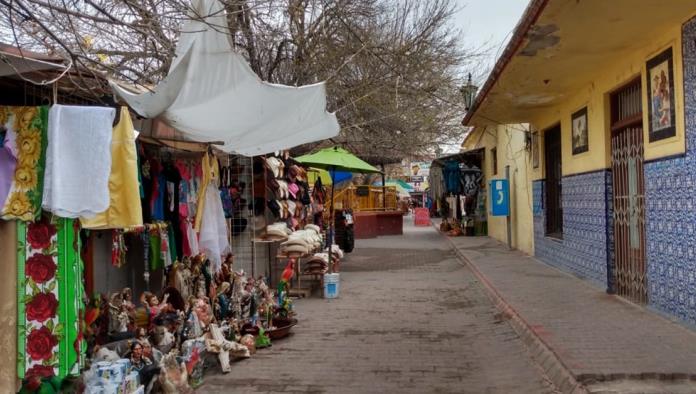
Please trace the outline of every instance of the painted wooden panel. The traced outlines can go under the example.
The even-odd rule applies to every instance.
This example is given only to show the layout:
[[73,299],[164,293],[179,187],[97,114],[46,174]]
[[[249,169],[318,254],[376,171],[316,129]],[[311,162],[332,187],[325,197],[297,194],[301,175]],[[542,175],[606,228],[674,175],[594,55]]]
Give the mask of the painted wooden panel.
[[82,265],[79,256],[79,239],[75,220],[55,218],[44,215],[39,222],[33,223],[18,222],[17,230],[18,240],[17,260],[18,264],[17,293],[18,299],[18,358],[17,373],[20,378],[35,376],[39,377],[78,375],[84,360],[85,345],[80,330],[83,307]]

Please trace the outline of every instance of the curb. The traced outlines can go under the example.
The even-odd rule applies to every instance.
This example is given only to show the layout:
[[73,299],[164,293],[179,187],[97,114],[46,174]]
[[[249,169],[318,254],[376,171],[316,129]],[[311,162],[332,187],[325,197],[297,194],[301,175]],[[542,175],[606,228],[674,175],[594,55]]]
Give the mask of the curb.
[[555,386],[561,393],[575,394],[588,393],[587,389],[583,384],[578,382],[573,374],[548,344],[541,339],[530,326],[500,294],[484,274],[460,251],[449,237],[445,236],[436,228],[439,234],[445,238],[460,261],[471,270],[482,285],[488,297],[520,337],[528,349],[534,362],[540,367]]

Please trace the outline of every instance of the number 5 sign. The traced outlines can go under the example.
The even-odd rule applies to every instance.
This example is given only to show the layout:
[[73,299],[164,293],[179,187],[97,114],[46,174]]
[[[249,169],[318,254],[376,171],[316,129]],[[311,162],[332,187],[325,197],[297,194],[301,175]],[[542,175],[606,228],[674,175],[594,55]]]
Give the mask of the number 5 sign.
[[491,200],[491,212],[492,216],[507,216],[510,214],[509,199],[509,181],[505,179],[495,179],[490,181]]

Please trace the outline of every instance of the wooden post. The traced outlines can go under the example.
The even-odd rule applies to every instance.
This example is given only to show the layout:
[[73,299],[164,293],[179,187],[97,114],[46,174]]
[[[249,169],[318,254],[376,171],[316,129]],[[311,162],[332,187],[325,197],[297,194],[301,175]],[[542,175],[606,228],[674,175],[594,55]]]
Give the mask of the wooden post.
[[382,188],[383,210],[385,211],[387,210],[386,199],[386,187],[385,172],[385,168],[383,163],[381,163],[382,177]]
[[335,185],[335,174],[336,168],[334,165],[330,171],[330,175],[332,179],[331,195],[330,212],[330,221],[328,241],[329,270],[329,273],[333,273],[333,258],[332,249],[335,227],[334,197]]

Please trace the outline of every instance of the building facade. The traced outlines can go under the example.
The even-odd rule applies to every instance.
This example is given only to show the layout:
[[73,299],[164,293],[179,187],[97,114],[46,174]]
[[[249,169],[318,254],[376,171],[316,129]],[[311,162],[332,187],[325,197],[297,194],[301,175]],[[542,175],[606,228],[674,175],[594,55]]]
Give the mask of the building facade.
[[533,254],[542,261],[587,280],[599,288],[662,312],[690,325],[696,324],[696,3],[683,1],[665,3],[651,0],[605,2],[601,1],[533,0],[529,6],[510,43],[463,122],[480,128],[485,125],[527,122],[532,148],[527,150],[532,200],[533,234]]
[[[526,132],[528,125],[520,124],[516,125],[492,125],[474,128],[467,136],[462,144],[463,151],[485,148],[482,166],[487,189],[491,179],[505,179],[506,166],[509,168],[511,231],[511,243],[513,247],[529,254],[533,254],[533,247],[534,243],[532,205],[533,197],[530,180],[532,175],[529,163],[529,143]],[[507,222],[505,216],[495,216],[491,215],[490,198],[490,192],[485,189],[488,235],[504,243],[507,243]]]

